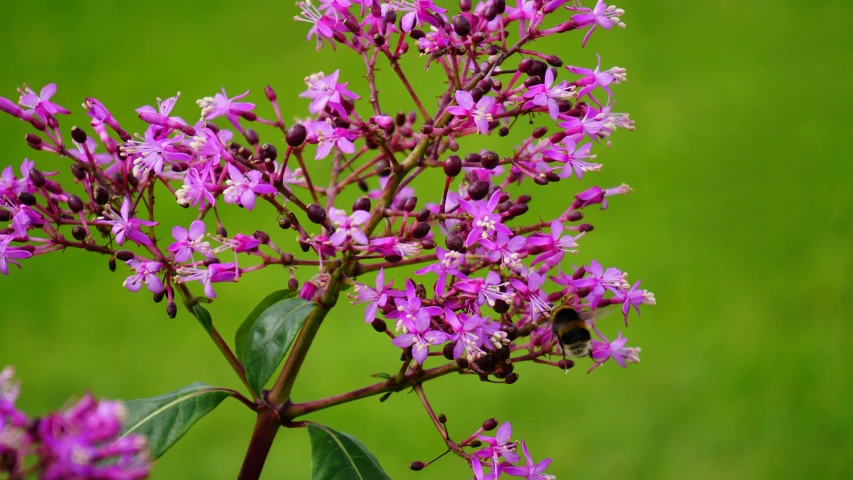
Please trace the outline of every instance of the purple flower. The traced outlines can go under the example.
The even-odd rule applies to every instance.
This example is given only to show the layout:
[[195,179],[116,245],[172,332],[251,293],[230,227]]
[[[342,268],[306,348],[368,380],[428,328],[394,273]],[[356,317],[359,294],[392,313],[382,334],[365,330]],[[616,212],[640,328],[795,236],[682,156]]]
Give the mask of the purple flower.
[[151,246],[152,243],[148,236],[141,232],[141,226],[153,226],[158,224],[158,222],[146,221],[130,217],[130,203],[129,198],[125,197],[120,211],[120,215],[111,209],[104,212],[111,220],[100,217],[100,224],[112,227],[111,232],[115,236],[117,244],[122,246],[126,238],[140,245]]
[[167,139],[158,138],[156,134],[160,129],[152,125],[145,132],[144,141],[131,141],[123,148],[126,153],[133,156],[133,174],[139,178],[143,178],[148,172],[152,171],[159,176],[163,172],[164,161],[188,161],[192,159],[190,155],[176,150],[173,144],[180,144],[183,136]]
[[615,25],[621,28],[625,28],[625,24],[619,18],[624,14],[624,10],[616,8],[615,6],[607,6],[602,0],[598,0],[594,8],[592,9],[581,7],[568,7],[569,10],[583,12],[572,16],[571,20],[575,22],[579,28],[583,28],[587,26],[592,26],[583,39],[582,46],[585,47],[588,40],[594,30],[599,26],[608,30]]
[[221,116],[225,116],[234,126],[238,131],[243,132],[238,120],[240,116],[254,109],[255,105],[251,103],[239,102],[234,101],[244,98],[249,94],[249,90],[240,95],[238,95],[229,99],[224,88],[222,88],[222,94],[217,93],[214,97],[205,97],[195,102],[202,108],[201,117],[204,120],[209,120]]
[[403,1],[399,2],[398,10],[409,11],[401,18],[401,25],[403,32],[407,33],[413,29],[416,25],[420,25],[425,22],[437,27],[441,26],[434,16],[437,14],[443,18],[443,13],[447,10],[438,6],[430,0],[415,0],[411,3]]
[[614,67],[603,72],[600,71],[600,55],[596,54],[598,61],[596,68],[592,70],[580,67],[566,66],[567,71],[583,76],[574,83],[583,88],[577,94],[578,98],[588,95],[593,102],[600,106],[600,102],[590,93],[596,88],[599,87],[606,91],[609,97],[613,95],[609,87],[610,84],[617,84],[626,81],[626,69],[618,67]]
[[367,221],[371,216],[369,212],[361,210],[355,211],[352,215],[347,216],[345,211],[335,208],[331,208],[329,212],[329,216],[333,223],[338,227],[330,238],[331,245],[338,247],[351,238],[356,244],[366,245],[369,243],[365,233],[358,227]]
[[508,236],[512,235],[511,230],[501,223],[502,219],[500,214],[493,213],[497,207],[500,199],[501,190],[496,190],[487,202],[481,201],[473,201],[459,200],[460,207],[472,217],[472,228],[465,241],[465,246],[470,247],[482,239],[486,239],[491,237],[498,233],[502,233]]
[[484,448],[475,452],[474,456],[484,459],[492,459],[494,464],[498,464],[498,457],[502,457],[511,463],[515,463],[521,459],[516,452],[517,448],[517,442],[510,441],[512,430],[510,422],[504,422],[498,429],[495,437],[479,435],[477,438],[485,444]]
[[401,348],[412,347],[412,355],[417,364],[423,364],[429,354],[429,345],[438,345],[444,342],[449,338],[446,333],[431,329],[431,315],[439,315],[443,311],[438,307],[422,307],[420,298],[416,294],[412,281],[407,281],[406,289],[407,299],[396,299],[397,311],[389,314],[387,318],[397,318],[397,329],[405,332],[392,340],[393,344]]
[[225,181],[227,186],[223,193],[224,201],[227,203],[238,204],[249,210],[253,209],[255,204],[256,194],[273,194],[277,191],[275,187],[265,183],[261,183],[262,179],[262,173],[256,170],[252,170],[243,175],[238,168],[229,163],[228,169],[230,180]]
[[40,227],[44,225],[44,219],[40,213],[26,205],[7,206],[0,203],[0,207],[9,211],[12,217],[12,228],[15,236],[22,237],[28,237],[27,231],[31,226]]
[[557,219],[550,224],[551,235],[538,234],[528,239],[528,244],[536,248],[541,252],[534,260],[530,266],[534,266],[538,263],[557,255],[557,259],[563,258],[564,252],[577,253],[577,245],[576,241],[584,235],[584,231],[576,236],[567,235],[563,236],[562,233],[564,229],[562,222]]
[[392,285],[393,281],[389,281],[386,285],[384,281],[384,269],[380,269],[375,281],[375,289],[371,288],[364,284],[356,283],[354,287],[355,297],[351,296],[354,301],[353,304],[360,303],[368,303],[364,315],[365,322],[370,323],[376,318],[378,309],[386,306],[389,297],[401,296],[405,293],[388,288]]
[[590,372],[611,358],[623,368],[627,368],[626,363],[640,363],[639,354],[641,348],[636,348],[624,347],[628,339],[621,336],[621,331],[613,342],[609,342],[603,335],[599,334],[604,341],[592,340],[591,345],[591,353],[594,363],[587,372]]
[[423,248],[421,244],[412,242],[410,243],[402,242],[396,237],[382,237],[370,239],[368,249],[371,253],[379,253],[383,255],[398,255],[404,258],[413,258],[420,254]]
[[552,86],[555,78],[554,69],[548,68],[545,75],[544,83],[538,84],[531,87],[522,95],[527,101],[522,107],[526,109],[531,109],[537,107],[547,107],[549,114],[553,120],[557,120],[560,113],[558,100],[571,100],[577,96],[573,86],[569,86],[567,82],[563,81],[556,86]]
[[314,136],[318,145],[315,156],[316,161],[325,158],[330,153],[333,147],[338,149],[343,153],[351,154],[355,152],[355,146],[351,141],[357,137],[343,128],[333,126],[325,122],[316,122],[312,124]]
[[[29,179],[30,172],[36,163],[25,158],[22,163],[19,169],[22,178],[15,178],[12,165],[5,167],[0,175],[0,198],[5,196],[14,197],[24,192],[35,192],[38,190],[31,183]],[[52,174],[44,174],[47,175],[52,175],[56,172]]]
[[589,289],[590,293],[588,297],[591,309],[595,309],[606,291],[616,292],[628,287],[626,280],[627,275],[618,269],[612,267],[605,270],[596,260],[592,260],[589,266],[585,267],[585,271],[590,275],[586,278],[572,279],[565,281],[558,281],[558,283],[569,285],[576,289]]
[[195,168],[191,168],[184,177],[184,185],[176,191],[176,195],[177,203],[183,206],[194,206],[199,205],[200,208],[204,208],[207,204],[211,205],[215,205],[215,198],[211,192],[207,189],[206,182],[210,169],[204,168],[201,173]]
[[453,352],[453,358],[456,359],[465,354],[470,363],[479,358],[483,352],[482,348],[488,340],[489,335],[483,331],[484,324],[488,323],[488,319],[477,315],[468,315],[463,313],[458,316],[450,308],[444,308],[445,315],[444,319],[451,326],[453,333],[450,339],[456,342]]
[[553,480],[557,477],[543,473],[545,469],[549,466],[552,460],[549,457],[534,464],[534,463],[530,456],[524,440],[522,440],[522,448],[526,461],[525,466],[523,467],[514,466],[505,468],[503,472],[509,475],[520,477],[523,477],[528,480]]
[[396,308],[397,309],[385,315],[390,319],[396,319],[396,329],[401,330],[408,327],[405,322],[406,320],[411,325],[421,325],[425,319],[429,323],[430,316],[439,316],[443,310],[439,307],[423,307],[421,300],[417,295],[415,290],[414,283],[410,280],[406,280],[406,298],[398,297],[394,299]]
[[521,260],[525,253],[525,246],[527,239],[520,235],[511,237],[499,231],[495,241],[483,238],[480,242],[481,246],[487,251],[486,255],[489,260],[494,263],[500,262],[500,268],[520,272],[525,268]]
[[309,89],[299,94],[300,98],[308,98],[312,99],[309,109],[311,113],[316,114],[322,112],[328,105],[340,115],[346,117],[347,112],[342,103],[343,98],[356,99],[361,98],[346,88],[349,83],[337,83],[339,76],[340,70],[337,70],[327,77],[323,72],[316,73],[304,78],[305,82]]
[[500,275],[493,271],[491,271],[487,274],[486,279],[478,278],[471,278],[454,283],[454,288],[460,291],[474,296],[477,300],[478,305],[488,304],[490,307],[494,307],[496,301],[500,300],[508,303],[512,301],[513,294],[511,290],[507,288],[508,283],[501,281]]
[[30,108],[43,117],[53,116],[59,114],[70,114],[70,111],[50,101],[50,98],[57,92],[56,84],[51,83],[42,88],[38,95],[31,89],[25,85],[23,90],[18,90],[21,95],[19,102],[20,105]]
[[468,278],[458,270],[464,259],[464,255],[458,252],[445,250],[438,246],[436,250],[437,257],[437,261],[421,269],[414,271],[413,274],[421,275],[432,272],[439,276],[435,284],[435,295],[439,296],[443,294],[445,290],[446,278],[449,273],[452,277],[463,278]]
[[639,306],[643,304],[655,305],[656,301],[653,293],[646,290],[638,290],[637,288],[641,281],[637,281],[628,291],[622,290],[612,299],[613,303],[623,303],[622,312],[624,316],[625,325],[628,326],[628,316],[630,311],[630,307],[633,306],[639,317],[640,313]]
[[294,20],[313,24],[308,33],[306,40],[310,41],[312,36],[316,36],[316,49],[320,50],[324,41],[329,41],[334,48],[334,39],[337,33],[338,37],[343,39],[342,33],[348,30],[342,21],[339,21],[337,13],[333,11],[332,15],[328,15],[320,11],[309,1],[296,3],[301,10],[300,14],[294,17]]
[[161,101],[160,97],[156,99],[157,105],[157,109],[147,105],[140,107],[135,110],[138,113],[156,113],[168,117],[180,96],[180,91],[174,96]]
[[514,278],[509,281],[515,289],[517,294],[527,301],[531,316],[534,321],[538,319],[543,314],[547,314],[551,309],[546,293],[540,289],[545,282],[546,277],[534,272],[530,272],[527,276],[527,282]]
[[204,222],[198,220],[191,223],[189,231],[181,226],[175,226],[172,230],[172,236],[176,241],[168,246],[167,249],[174,254],[174,260],[180,264],[191,258],[193,251],[198,252],[205,256],[209,256],[211,252],[210,247],[208,242],[203,242],[206,228]]
[[124,280],[123,285],[128,291],[136,292],[140,290],[143,284],[152,292],[156,294],[162,292],[165,288],[162,282],[156,274],[161,269],[162,264],[158,262],[148,261],[141,262],[134,259],[130,259],[125,263],[136,272]]
[[493,119],[492,115],[495,109],[496,100],[494,97],[484,96],[475,104],[472,96],[469,92],[462,90],[456,90],[455,97],[458,106],[452,106],[447,108],[448,112],[456,116],[466,116],[474,122],[478,129],[479,133],[486,134],[489,132],[489,124]]
[[216,293],[212,287],[212,283],[223,282],[233,282],[237,281],[238,275],[238,268],[236,263],[217,263],[211,265],[205,269],[195,268],[180,268],[178,272],[180,276],[179,280],[182,284],[191,281],[199,281],[203,286],[205,295],[209,298],[216,298]]
[[546,157],[556,160],[564,164],[562,170],[559,174],[560,178],[566,178],[574,172],[578,179],[581,179],[583,174],[588,171],[599,171],[602,165],[585,161],[582,159],[595,159],[596,155],[590,154],[592,143],[587,143],[576,149],[577,142],[575,138],[567,136],[564,140],[562,149],[554,148],[543,150],[542,154]]

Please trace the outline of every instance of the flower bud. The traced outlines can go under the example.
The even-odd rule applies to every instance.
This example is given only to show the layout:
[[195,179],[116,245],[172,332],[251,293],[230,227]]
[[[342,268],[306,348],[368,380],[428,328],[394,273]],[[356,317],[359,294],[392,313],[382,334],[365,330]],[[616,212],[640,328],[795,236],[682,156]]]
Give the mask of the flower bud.
[[317,204],[310,204],[307,208],[307,215],[310,221],[316,224],[321,224],[325,223],[327,217],[325,209],[321,206]]
[[493,0],[493,4],[498,14],[502,14],[505,12],[506,8],[506,4],[505,0]]
[[517,381],[519,376],[518,373],[513,372],[506,376],[505,380],[503,381],[507,384],[513,384]]
[[246,111],[239,113],[239,116],[244,119],[248,121],[252,122],[257,120],[257,114],[253,112],[249,111]]
[[442,353],[445,358],[449,360],[453,360],[453,352],[455,348],[456,344],[456,342],[450,342],[446,344],[445,344],[443,348]]
[[471,26],[469,20],[465,16],[461,15],[457,15],[452,18],[451,22],[455,33],[460,36],[467,36],[470,32]]
[[166,312],[170,319],[174,319],[176,317],[177,313],[177,306],[174,302],[170,301],[167,305],[166,310]]
[[108,268],[109,268],[111,272],[115,272],[117,267],[115,257],[110,257],[108,263]]
[[416,40],[420,39],[426,36],[425,32],[419,29],[412,29],[409,33],[410,37]]
[[156,303],[160,303],[163,299],[165,295],[165,290],[162,291],[154,294],[153,299],[154,302]]
[[47,127],[47,125],[40,118],[36,116],[32,116],[32,117],[29,121],[33,127],[40,131],[45,131]]
[[492,89],[495,91],[499,91],[501,90],[503,86],[501,81],[497,79],[493,79],[491,83],[492,83]]
[[274,90],[270,85],[266,85],[264,89],[264,91],[265,95],[270,102],[274,102],[277,98],[276,94]]
[[245,137],[247,142],[252,145],[257,145],[259,141],[259,137],[256,131],[251,128],[247,128],[244,133],[244,137]]
[[279,219],[278,223],[280,228],[285,230],[291,228],[292,224],[289,218],[285,217]]
[[31,146],[39,146],[41,145],[43,141],[41,137],[35,134],[29,133],[25,135],[25,141]]
[[78,164],[77,163],[73,163],[70,168],[71,168],[72,175],[79,181],[84,179],[85,177],[85,172],[83,168]]
[[574,271],[576,272],[572,274],[572,280],[580,280],[585,274],[586,276],[586,268],[582,264],[581,267]]
[[538,139],[542,137],[547,133],[548,129],[546,126],[542,126],[537,128],[532,132],[531,136],[534,138]]
[[84,206],[83,202],[78,196],[71,194],[68,199],[68,205],[70,210],[74,213],[78,213],[83,210]]
[[369,198],[365,196],[362,196],[354,201],[352,208],[353,212],[358,211],[370,211],[371,207],[371,202]]
[[479,368],[484,372],[490,372],[494,370],[496,366],[496,362],[494,356],[489,353],[480,356],[476,363]]
[[446,237],[445,242],[447,248],[452,251],[461,252],[464,246],[464,242],[460,235],[456,234],[457,233],[452,233]]
[[373,39],[375,44],[380,47],[384,45],[386,41],[386,39],[384,35],[377,33],[373,35]]
[[544,77],[548,67],[543,61],[539,60],[532,60],[531,66],[526,73],[530,76],[535,76]]
[[360,190],[365,193],[369,192],[369,188],[365,180],[363,179],[358,179],[357,181],[357,185]]
[[497,153],[492,151],[486,151],[481,157],[481,165],[485,168],[491,170],[498,166],[500,159]]
[[496,313],[501,314],[505,313],[510,310],[509,309],[509,304],[503,300],[497,299],[494,303],[493,308]]
[[459,156],[455,155],[452,155],[445,159],[443,167],[445,175],[452,178],[457,176],[461,172],[462,166],[462,162]]
[[488,93],[491,89],[492,87],[492,83],[491,81],[487,79],[483,79],[478,82],[476,86],[481,89],[484,93]]
[[418,471],[422,470],[425,466],[424,462],[418,461],[414,461],[416,462],[412,462],[409,466],[410,469],[414,471]]
[[93,190],[94,198],[95,203],[102,206],[106,204],[109,200],[109,194],[106,189],[98,185],[95,185]]
[[559,360],[558,365],[559,367],[564,369],[568,369],[573,368],[575,364],[573,360],[569,359]]
[[569,213],[566,218],[568,222],[573,222],[578,221],[582,219],[584,215],[581,211],[574,211],[570,213]]
[[480,200],[484,198],[488,195],[489,189],[489,183],[482,180],[478,180],[471,184],[468,190],[468,194],[472,200]]
[[566,136],[566,132],[564,131],[558,131],[550,136],[548,141],[552,144],[556,144],[562,141]]
[[498,421],[494,418],[490,418],[485,421],[482,425],[482,429],[485,431],[491,431],[495,429],[498,425]]
[[263,244],[268,244],[270,240],[270,238],[268,234],[260,230],[258,230],[253,233],[253,237],[260,241]]
[[375,170],[380,177],[388,177],[391,173],[391,169],[389,159],[383,158],[375,164]]
[[383,259],[392,264],[398,263],[402,260],[402,256],[395,254],[391,254],[389,255],[385,255]]
[[525,204],[516,204],[509,208],[509,213],[513,218],[522,215],[528,211],[529,207]]
[[285,138],[287,144],[292,147],[298,147],[304,142],[307,135],[307,131],[305,127],[300,123],[296,123],[287,130]]
[[118,260],[125,261],[125,262],[134,258],[135,254],[131,251],[127,250],[121,250],[116,253],[116,258],[118,258]]
[[584,232],[588,232],[593,231],[594,227],[593,225],[589,224],[582,224],[578,226],[579,231]]
[[438,416],[438,420],[441,424],[445,424],[447,422],[447,418],[445,414],[439,414]]
[[542,186],[546,185],[549,183],[547,178],[546,177],[537,175],[537,176],[533,177],[533,180],[535,184]]
[[479,101],[483,96],[485,92],[480,88],[479,87],[475,87],[471,89],[470,93],[474,102],[479,102]]
[[71,134],[72,138],[76,143],[80,144],[84,144],[87,139],[87,135],[84,130],[77,126],[73,126],[71,130]]
[[288,266],[292,264],[294,259],[293,255],[289,253],[283,253],[280,258],[283,265]]
[[563,66],[563,63],[561,59],[555,55],[550,55],[546,57],[546,60],[548,64],[554,67],[559,67]]
[[417,205],[417,200],[418,200],[416,196],[412,196],[408,198],[407,198],[403,206],[403,210],[407,212],[411,212],[414,211]]
[[488,3],[485,10],[484,10],[483,14],[488,21],[490,22],[496,18],[498,14],[497,10],[494,4],[492,3]]
[[430,227],[429,223],[425,222],[420,222],[415,225],[412,234],[412,236],[417,239],[421,239],[427,236],[430,232]]
[[468,443],[468,447],[477,448],[481,446],[482,446],[482,442],[480,440],[476,439],[475,439]]
[[425,207],[420,210],[416,216],[416,219],[421,222],[426,222],[431,214],[430,210],[426,207]]
[[386,22],[390,24],[394,24],[396,21],[397,15],[395,10],[391,9],[390,9],[385,13],[384,18],[385,22]]
[[529,58],[524,58],[519,64],[517,68],[517,70],[523,73],[527,73],[531,67],[533,63],[533,59]]
[[293,278],[290,278],[288,282],[288,289],[292,291],[296,291],[299,287],[299,283],[297,279]]
[[46,182],[45,176],[38,169],[32,168],[29,173],[29,178],[32,184],[37,188],[41,188],[45,186]]
[[381,333],[385,332],[387,329],[387,325],[385,321],[379,318],[375,318],[371,323],[372,328],[376,331],[376,332]]
[[0,222],[6,222],[10,220],[11,218],[11,212],[6,210],[0,210]]
[[436,248],[436,244],[434,240],[430,239],[425,239],[420,241],[420,243],[423,250],[431,250]]
[[518,330],[516,326],[512,324],[506,324],[501,326],[501,330],[505,332],[508,335],[506,336],[507,340],[512,341],[516,339],[518,335]]
[[221,259],[214,257],[205,257],[202,263],[205,267],[209,267],[212,265],[221,263]]
[[459,0],[459,7],[461,11],[465,12],[469,12],[471,8],[472,4],[471,0]]
[[432,134],[434,130],[433,126],[429,125],[423,125],[420,130],[422,134],[427,135],[428,135]]
[[85,229],[81,226],[77,225],[72,228],[72,237],[79,241],[83,241],[86,237],[86,233]]
[[505,137],[509,135],[510,131],[508,127],[504,126],[505,127],[501,127],[498,131],[498,135],[501,137]]
[[220,224],[220,225],[217,226],[216,232],[216,236],[220,239],[228,238],[226,237],[228,236],[226,228]]
[[267,162],[271,162],[276,160],[278,155],[277,148],[273,145],[269,143],[264,143],[260,148],[259,155],[260,153],[260,158]]
[[465,357],[460,357],[456,359],[456,363],[459,368],[464,369],[465,369],[469,367],[469,363]]
[[480,154],[472,152],[465,156],[465,163],[469,164],[480,163],[482,158]]
[[529,88],[543,83],[542,77],[535,75],[529,77],[523,82],[525,86]]
[[34,206],[37,202],[36,197],[32,193],[28,192],[23,192],[18,195],[18,199],[21,204],[29,206]]

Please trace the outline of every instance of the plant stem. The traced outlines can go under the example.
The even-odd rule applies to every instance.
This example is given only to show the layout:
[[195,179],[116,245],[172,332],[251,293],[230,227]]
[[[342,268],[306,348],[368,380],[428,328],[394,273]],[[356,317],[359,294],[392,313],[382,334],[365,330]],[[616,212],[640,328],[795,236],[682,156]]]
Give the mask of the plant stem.
[[255,426],[252,435],[245,457],[238,476],[238,480],[256,480],[259,478],[272,444],[280,426],[280,420],[274,411],[268,408],[262,408],[258,413]]

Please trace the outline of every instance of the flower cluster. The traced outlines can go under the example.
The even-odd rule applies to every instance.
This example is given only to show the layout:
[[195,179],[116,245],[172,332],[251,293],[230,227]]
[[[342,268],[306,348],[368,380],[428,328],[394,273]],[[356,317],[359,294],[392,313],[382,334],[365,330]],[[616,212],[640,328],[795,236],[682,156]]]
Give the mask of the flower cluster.
[[122,403],[96,399],[88,393],[64,411],[51,413],[41,418],[30,418],[14,406],[20,390],[11,367],[7,367],[0,372],[0,473],[6,473],[11,478],[24,478],[37,472],[43,480],[77,479],[130,480],[146,478],[150,468],[146,452],[146,441],[143,437],[130,435],[118,438],[125,412]]
[[[529,48],[536,39],[585,30],[581,43],[586,47],[594,30],[621,27],[623,11],[599,0],[591,9],[565,0],[520,0],[512,7],[503,0],[459,1],[460,12],[453,16],[429,0],[323,0],[317,5],[305,0],[296,19],[312,24],[307,36],[318,44],[348,48],[365,60],[367,86],[357,89],[341,79],[361,77],[355,72],[312,73],[305,78],[308,117],[286,123],[273,87],[263,89],[272,114],[266,118],[256,104],[242,101],[250,92],[228,98],[226,91],[198,100],[199,119],[192,123],[172,114],[180,95],[135,110],[145,132],[131,136],[101,101],[90,97],[83,102],[93,136],[76,126],[65,139],[58,117],[70,112],[52,101],[57,87],[49,85],[38,94],[24,86],[19,103],[0,97],[0,110],[32,125],[38,131],[25,136],[30,148],[70,159],[75,186],[62,185],[25,158],[19,172],[8,166],[0,177],[0,220],[10,224],[0,231],[0,273],[24,259],[72,247],[108,256],[111,270],[120,260],[130,269],[123,286],[134,293],[146,287],[158,302],[167,298],[167,314],[176,315],[176,295],[190,305],[199,301],[186,285],[197,281],[206,299],[217,298],[217,283],[236,281],[254,271],[273,266],[286,269],[281,282],[305,299],[332,306],[345,286],[354,286],[349,298],[366,306],[364,319],[402,351],[403,370],[419,371],[430,356],[451,359],[458,370],[486,381],[511,384],[518,379],[513,363],[531,361],[567,369],[574,364],[566,355],[590,357],[592,370],[612,359],[622,367],[639,361],[639,348],[629,348],[620,331],[612,343],[600,330],[604,310],[621,310],[626,328],[631,311],[656,302],[653,294],[628,281],[627,273],[592,260],[577,267],[565,261],[592,238],[593,225],[584,221],[590,207],[608,208],[608,200],[631,192],[627,185],[585,188],[552,200],[563,212],[550,220],[531,219],[536,186],[573,181],[602,168],[592,151],[619,131],[635,129],[627,114],[613,111],[613,87],[627,79],[624,67],[569,66],[559,57]],[[469,461],[480,479],[484,460],[490,460],[490,479],[506,474],[545,479],[546,462],[533,463],[522,443],[526,466],[501,466],[519,461],[515,443],[508,447],[509,426]],[[274,212],[279,227],[290,234],[278,237],[263,230],[229,235],[217,211],[224,208],[260,209]],[[413,112],[383,110],[374,73],[379,58],[386,59],[410,98]],[[443,91],[417,94],[398,61],[410,51],[410,43],[447,84]],[[159,228],[154,205],[154,193],[171,195],[177,204],[193,212],[185,224],[171,226],[171,241]],[[506,136],[518,132],[516,146],[509,151],[464,150],[460,142],[472,134]],[[575,309],[586,335],[564,337],[548,322],[557,306]],[[329,183],[319,184],[308,167],[312,159],[332,164]],[[386,270],[414,265],[413,276],[395,287],[385,276]],[[261,143],[257,128],[279,129],[285,144]],[[343,192],[356,187],[364,193],[350,206],[339,201]],[[446,181],[431,185],[422,172],[440,170]],[[300,288],[296,269],[311,268],[311,277]]]

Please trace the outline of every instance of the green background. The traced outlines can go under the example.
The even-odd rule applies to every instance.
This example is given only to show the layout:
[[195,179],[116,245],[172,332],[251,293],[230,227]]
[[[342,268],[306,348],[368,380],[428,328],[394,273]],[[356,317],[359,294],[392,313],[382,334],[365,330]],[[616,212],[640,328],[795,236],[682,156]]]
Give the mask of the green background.
[[[585,51],[580,48],[581,34],[571,33],[541,43],[541,49],[575,65],[594,66],[597,51],[605,64],[627,67],[629,82],[614,87],[620,111],[630,112],[638,130],[616,132],[611,150],[597,146],[602,172],[533,191],[532,213],[547,218],[562,210],[570,193],[593,184],[611,186],[627,181],[636,191],[613,200],[608,211],[589,210],[587,218],[597,229],[582,240],[578,263],[594,258],[627,271],[659,300],[625,331],[632,345],[643,346],[642,363],[624,370],[610,364],[586,376],[585,364],[568,374],[540,365],[522,365],[515,386],[483,384],[470,377],[453,376],[425,385],[435,409],[448,415],[451,434],[463,438],[488,416],[513,421],[515,436],[526,438],[536,457],[554,457],[551,472],[561,478],[850,478],[853,474],[850,281],[853,259],[853,193],[850,132],[850,34],[846,23],[853,13],[848,2],[624,0],[626,30],[596,31]],[[340,68],[354,91],[366,95],[360,58],[345,50],[316,52],[304,39],[307,26],[289,20],[297,11],[289,2],[206,2],[2,2],[4,28],[0,29],[0,94],[14,100],[17,85],[58,82],[57,102],[75,111],[63,128],[87,123],[79,105],[86,96],[97,96],[131,132],[143,130],[131,109],[182,92],[176,112],[192,120],[198,113],[193,101],[225,87],[232,95],[251,88],[262,113],[271,116],[260,91],[267,82],[278,90],[286,119],[307,115],[307,101],[296,98],[306,74]],[[198,381],[237,388],[234,376],[196,323],[184,312],[171,321],[146,293],[130,294],[120,286],[126,272],[109,273],[105,258],[71,251],[25,261],[25,268],[0,279],[0,364],[15,364],[24,383],[20,406],[32,414],[52,410],[87,388],[109,399],[153,396]],[[442,452],[442,444],[414,395],[398,394],[381,405],[374,397],[317,414],[313,419],[359,437],[375,454],[392,478],[470,478],[464,462],[448,457],[418,474],[406,469],[410,461],[429,459]],[[396,369],[398,351],[361,321],[361,308],[346,306],[336,311],[323,326],[295,388],[295,399],[305,401],[372,383],[371,373]],[[252,414],[236,402],[226,401],[155,465],[153,478],[235,478],[252,428]],[[221,297],[209,309],[227,339],[259,298],[285,281],[281,271],[268,270],[218,288]],[[263,478],[307,478],[309,457],[307,433],[286,429],[277,438]],[[23,141],[27,126],[5,115],[0,119],[3,154],[0,165],[16,165],[27,155],[42,169],[68,171],[63,160],[29,150]],[[265,207],[248,214],[224,208],[231,233],[263,228],[283,243],[273,210]],[[424,59],[411,55],[406,66],[425,99],[438,92],[439,72],[423,73]],[[379,84],[384,109],[412,108],[397,84],[384,75]],[[165,224],[189,224],[191,213],[163,202]],[[280,135],[260,128],[262,140],[280,142]],[[493,138],[502,153],[514,142]],[[421,187],[422,200],[436,192]]]

